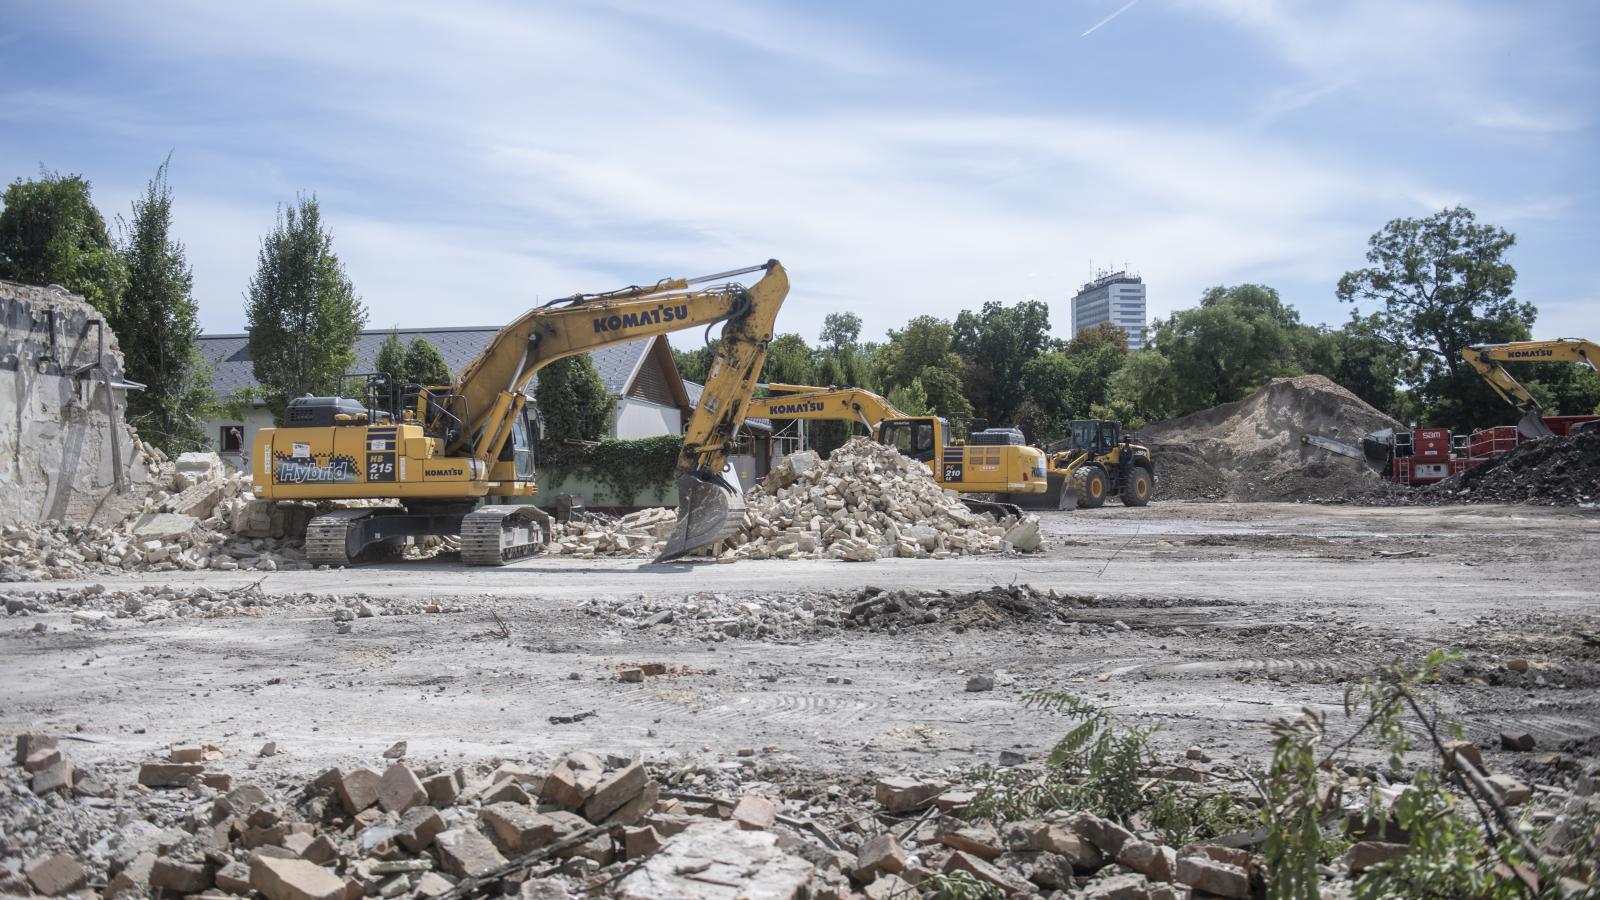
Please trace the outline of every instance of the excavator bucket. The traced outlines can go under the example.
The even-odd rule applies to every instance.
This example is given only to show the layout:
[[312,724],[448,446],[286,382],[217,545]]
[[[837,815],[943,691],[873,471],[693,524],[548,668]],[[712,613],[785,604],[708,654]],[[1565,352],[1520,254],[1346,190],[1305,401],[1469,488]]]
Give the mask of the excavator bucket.
[[1047,476],[1047,489],[1040,493],[1013,493],[1004,495],[1006,500],[1025,510],[1071,510],[1077,508],[1077,496],[1074,483],[1069,476],[1052,471]]
[[710,546],[733,535],[741,526],[746,506],[736,473],[731,464],[726,464],[719,476],[695,472],[680,473],[677,486],[680,499],[677,526],[654,562],[667,562]]
[[1533,439],[1553,436],[1554,433],[1544,421],[1542,416],[1538,410],[1529,410],[1518,422],[1518,431],[1523,437]]

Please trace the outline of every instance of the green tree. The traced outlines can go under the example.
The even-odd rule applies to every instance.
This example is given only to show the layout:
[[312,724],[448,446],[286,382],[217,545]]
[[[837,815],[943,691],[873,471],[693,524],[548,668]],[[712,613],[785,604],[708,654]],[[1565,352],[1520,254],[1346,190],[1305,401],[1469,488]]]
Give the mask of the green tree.
[[836,353],[856,346],[862,327],[862,319],[853,312],[834,312],[826,314],[819,338],[819,342]]
[[1276,377],[1303,374],[1302,355],[1310,339],[1295,310],[1282,302],[1276,290],[1263,285],[1247,284],[1230,287],[1217,286],[1206,291],[1197,307],[1176,312],[1168,319],[1155,322],[1155,345],[1170,364],[1179,415],[1241,398]]
[[406,361],[406,346],[399,334],[397,328],[392,328],[381,344],[375,358],[374,367],[375,372],[386,376],[395,391],[397,400],[401,388],[408,380],[408,369]]
[[1008,307],[998,302],[986,302],[978,313],[963,310],[954,322],[952,349],[966,361],[965,395],[974,407],[996,423],[1013,421],[1022,402],[1030,396],[1031,390],[1022,375],[1025,366],[1049,348],[1049,311],[1046,303],[1030,300]]
[[207,439],[199,424],[213,401],[199,345],[198,307],[192,296],[192,275],[182,245],[170,236],[173,197],[167,181],[168,162],[161,163],[142,197],[132,203],[132,217],[120,249],[121,264],[128,277],[115,324],[130,379],[146,384],[145,390],[128,393],[127,418],[142,437],[170,455],[203,447]]
[[714,339],[709,342],[692,350],[680,350],[672,347],[672,355],[682,377],[687,380],[703,384],[707,378],[711,362],[714,357],[719,339]]
[[815,379],[815,370],[812,350],[800,335],[791,333],[777,335],[769,344],[767,355],[758,381],[764,383],[812,384]]
[[919,380],[913,379],[909,384],[893,389],[886,399],[893,407],[910,416],[920,416],[931,415],[934,411],[929,402],[927,394]]
[[964,360],[952,350],[954,331],[950,323],[932,316],[913,317],[901,331],[889,331],[889,342],[876,352],[874,362],[880,387],[887,397],[900,387],[910,389],[913,382],[919,382],[932,412],[957,419],[972,415],[972,406],[963,393]]
[[87,299],[116,329],[118,305],[127,279],[123,264],[103,218],[90,199],[90,183],[80,176],[42,171],[38,180],[16,180],[6,189],[0,211],[0,278],[36,285],[57,284]]
[[542,425],[538,455],[547,460],[561,460],[568,440],[593,441],[601,439],[610,426],[617,402],[607,391],[603,381],[588,354],[582,353],[559,359],[539,370],[535,392],[535,400]]
[[440,352],[426,338],[416,337],[407,346],[404,359],[407,382],[426,386],[437,386],[451,384],[452,376],[448,365]]
[[1403,357],[1395,347],[1376,333],[1375,317],[1353,314],[1352,319],[1341,328],[1326,335],[1333,359],[1328,367],[1316,369],[1376,408],[1395,416],[1398,409]]
[[1515,243],[1515,236],[1502,228],[1478,223],[1472,211],[1458,205],[1422,219],[1396,218],[1370,238],[1366,255],[1369,267],[1348,272],[1338,281],[1337,296],[1344,302],[1372,307],[1372,331],[1402,353],[1406,372],[1431,423],[1463,430],[1505,417],[1503,403],[1458,355],[1463,347],[1478,343],[1526,339],[1536,315],[1534,306],[1514,298],[1515,269],[1503,256]]
[[340,375],[354,363],[353,345],[368,316],[332,247],[332,234],[323,228],[317,198],[301,195],[293,206],[280,208],[274,229],[262,239],[256,274],[250,280],[247,298],[247,324],[254,375],[262,387],[266,404],[280,420],[289,399],[308,393],[336,392]]
[[1174,402],[1175,389],[1170,361],[1156,349],[1145,349],[1127,355],[1109,381],[1106,405],[1113,414],[1107,417],[1121,420],[1128,428],[1138,428],[1151,421],[1159,421],[1176,415],[1177,408]]

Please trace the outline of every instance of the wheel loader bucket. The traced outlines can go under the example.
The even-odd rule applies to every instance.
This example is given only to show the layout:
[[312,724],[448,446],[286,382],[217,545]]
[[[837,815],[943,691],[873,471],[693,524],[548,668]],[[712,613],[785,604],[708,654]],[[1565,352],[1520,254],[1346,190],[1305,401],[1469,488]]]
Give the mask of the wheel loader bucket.
[[679,474],[677,484],[680,501],[678,508],[678,523],[655,562],[667,562],[708,547],[733,535],[741,527],[746,505],[737,475],[729,463],[718,476],[692,472]]
[[1051,471],[1047,476],[1047,489],[1040,493],[1014,493],[1005,495],[1006,500],[1026,510],[1071,510],[1077,508],[1077,497],[1074,483],[1070,477]]

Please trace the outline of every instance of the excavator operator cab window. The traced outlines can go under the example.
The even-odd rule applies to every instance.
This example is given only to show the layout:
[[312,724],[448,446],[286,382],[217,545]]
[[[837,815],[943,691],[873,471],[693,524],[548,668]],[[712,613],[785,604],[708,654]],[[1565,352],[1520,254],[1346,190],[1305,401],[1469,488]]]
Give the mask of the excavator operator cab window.
[[936,452],[933,421],[926,419],[921,420],[912,419],[906,420],[885,421],[880,428],[880,443],[893,447],[904,455],[923,461],[931,460]]
[[520,480],[533,479],[535,472],[535,453],[534,449],[537,439],[537,420],[531,408],[525,408],[520,416],[513,424],[510,437],[502,451],[502,460],[509,459],[514,462],[515,476]]

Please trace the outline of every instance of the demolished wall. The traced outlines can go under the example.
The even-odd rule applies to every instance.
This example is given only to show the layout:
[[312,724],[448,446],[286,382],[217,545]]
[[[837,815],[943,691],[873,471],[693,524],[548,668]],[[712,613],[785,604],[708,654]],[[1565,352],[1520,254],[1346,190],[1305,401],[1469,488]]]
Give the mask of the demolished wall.
[[151,488],[152,472],[134,432],[122,422],[123,392],[105,386],[123,380],[123,361],[115,337],[99,312],[82,299],[59,288],[41,288],[0,281],[0,523],[11,524],[51,521],[103,525],[116,524],[142,507]]

